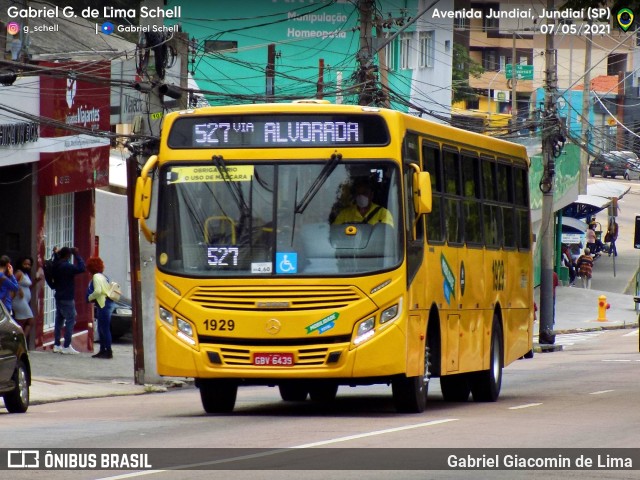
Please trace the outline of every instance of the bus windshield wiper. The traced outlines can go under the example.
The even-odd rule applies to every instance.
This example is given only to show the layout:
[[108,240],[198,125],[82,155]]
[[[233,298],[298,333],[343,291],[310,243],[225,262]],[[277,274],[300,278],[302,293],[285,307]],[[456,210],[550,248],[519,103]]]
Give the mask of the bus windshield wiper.
[[244,198],[242,190],[238,183],[233,181],[231,178],[223,158],[221,155],[214,155],[212,159],[222,178],[227,186],[232,197],[243,215],[250,215],[250,209]]
[[340,153],[335,152],[324,166],[320,173],[301,200],[296,204],[294,213],[298,214],[302,214],[316,194],[331,174],[343,157]]

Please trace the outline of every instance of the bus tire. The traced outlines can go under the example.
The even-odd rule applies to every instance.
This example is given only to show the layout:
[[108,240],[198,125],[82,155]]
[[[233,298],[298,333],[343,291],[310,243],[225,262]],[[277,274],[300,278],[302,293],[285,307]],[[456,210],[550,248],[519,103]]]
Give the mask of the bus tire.
[[338,385],[334,383],[324,383],[316,385],[310,386],[309,390],[309,394],[312,401],[317,402],[326,403],[334,401],[336,397],[338,389]]
[[211,414],[218,413],[228,413],[233,411],[236,400],[238,385],[234,382],[226,380],[199,380],[199,387],[202,404],[204,411]]
[[307,399],[308,391],[307,387],[301,383],[293,382],[285,382],[278,385],[281,397],[283,401],[292,402],[302,402]]
[[457,375],[440,376],[440,382],[443,399],[448,402],[467,402],[471,389],[471,387],[469,383],[468,374],[455,374]]
[[399,413],[420,413],[425,410],[427,398],[430,374],[429,362],[430,356],[429,346],[425,346],[425,364],[423,376],[408,377],[403,376],[392,379],[392,393],[394,402],[396,409]]
[[503,364],[503,346],[502,329],[499,320],[494,317],[491,339],[490,366],[488,370],[475,373],[471,388],[473,396],[474,402],[494,402],[498,399],[501,387]]

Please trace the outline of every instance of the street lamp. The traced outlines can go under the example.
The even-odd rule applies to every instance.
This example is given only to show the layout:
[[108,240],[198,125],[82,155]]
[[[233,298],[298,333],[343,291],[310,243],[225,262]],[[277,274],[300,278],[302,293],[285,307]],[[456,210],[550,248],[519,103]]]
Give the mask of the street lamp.
[[494,76],[490,81],[488,87],[488,113],[491,114],[491,96],[492,98],[491,91],[491,86],[494,81],[500,73],[504,73],[502,69],[499,69]]

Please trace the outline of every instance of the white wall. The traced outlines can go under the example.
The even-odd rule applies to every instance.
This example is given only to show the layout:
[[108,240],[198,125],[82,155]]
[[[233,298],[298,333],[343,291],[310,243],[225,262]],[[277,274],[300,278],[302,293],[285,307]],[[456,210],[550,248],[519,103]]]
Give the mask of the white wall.
[[113,281],[118,282],[121,286],[124,298],[131,299],[131,284],[130,280],[128,231],[127,216],[127,200],[125,195],[121,195],[101,190],[96,190],[95,207],[95,226],[96,234],[99,238],[99,253],[105,264],[105,274]]

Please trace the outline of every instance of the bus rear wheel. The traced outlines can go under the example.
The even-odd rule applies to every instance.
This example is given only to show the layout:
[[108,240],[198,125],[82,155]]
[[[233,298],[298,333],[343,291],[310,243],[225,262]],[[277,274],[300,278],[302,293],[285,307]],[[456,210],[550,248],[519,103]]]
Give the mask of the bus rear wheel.
[[482,371],[475,374],[471,386],[474,401],[479,402],[494,402],[498,399],[501,387],[503,364],[503,348],[502,329],[498,319],[494,318],[492,329],[490,360],[490,365],[488,370]]
[[201,379],[198,383],[202,404],[206,413],[227,413],[233,411],[235,405],[238,387],[237,383],[225,380],[219,380]]
[[471,389],[468,378],[468,374],[456,374],[458,375],[442,376],[440,378],[441,389],[444,400],[450,402],[467,402]]
[[393,398],[396,409],[399,413],[420,413],[424,411],[426,407],[427,398],[430,374],[430,349],[426,345],[425,350],[424,376],[406,377],[399,377],[392,380],[392,390]]

